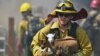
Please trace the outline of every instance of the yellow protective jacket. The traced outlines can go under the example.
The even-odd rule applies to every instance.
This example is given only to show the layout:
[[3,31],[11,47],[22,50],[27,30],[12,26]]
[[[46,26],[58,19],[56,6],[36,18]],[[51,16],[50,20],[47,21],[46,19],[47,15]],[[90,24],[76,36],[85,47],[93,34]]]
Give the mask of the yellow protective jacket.
[[18,26],[18,37],[21,38],[22,38],[22,35],[25,34],[26,29],[27,31],[28,25],[28,21],[23,19],[24,20],[21,20]]
[[23,43],[25,32],[28,28],[28,21],[24,19],[23,19],[19,22],[18,29],[18,37],[20,42],[21,40],[21,44],[25,44]]
[[[18,29],[18,36],[20,41],[23,41],[24,36],[23,38],[24,34],[25,36],[25,31],[28,30],[28,20],[23,19],[19,22]],[[42,25],[43,23],[43,19],[39,19],[39,21]],[[34,19],[35,19],[35,18],[34,17]]]
[[[87,34],[81,27],[77,27],[77,29],[76,29],[76,36],[79,40],[80,47],[82,50],[81,49],[79,53],[77,53],[77,56],[91,56],[91,53],[92,53],[92,47],[91,47],[91,44]],[[33,48],[33,54],[34,54],[34,56],[39,56],[39,53],[40,51],[39,51],[42,48],[39,46],[39,42],[40,40],[44,40],[44,42],[47,34],[50,31],[50,29],[53,29],[53,28],[59,28],[59,22],[58,21],[52,24],[50,24],[46,26],[44,28],[39,31],[38,32],[36,35],[35,35],[33,40],[31,44],[31,46]],[[65,33],[62,33],[60,32],[60,36],[62,38],[68,35],[68,30],[70,30],[71,27],[71,24],[69,24],[69,26],[65,28],[68,29],[68,30],[67,29]],[[80,53],[81,53],[81,54]],[[80,54],[80,55],[79,55]]]

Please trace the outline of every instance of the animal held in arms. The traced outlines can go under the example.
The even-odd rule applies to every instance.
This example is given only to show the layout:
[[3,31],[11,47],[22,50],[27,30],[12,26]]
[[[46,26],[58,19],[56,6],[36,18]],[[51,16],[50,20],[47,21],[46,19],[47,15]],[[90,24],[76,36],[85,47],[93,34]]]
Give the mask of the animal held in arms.
[[[40,45],[44,48],[46,48],[46,50],[43,55],[43,52],[42,55],[43,56],[45,53],[49,53],[50,55],[47,56],[74,56],[75,54],[76,53],[77,53],[79,47],[78,46],[78,42],[75,38],[68,36],[67,37],[60,39],[55,39],[54,41],[53,37],[51,41],[50,42],[49,37],[47,38],[46,42],[43,43],[43,42],[40,43],[44,45]],[[51,37],[50,36],[50,38],[51,38]],[[53,41],[52,42],[52,40],[53,40]]]

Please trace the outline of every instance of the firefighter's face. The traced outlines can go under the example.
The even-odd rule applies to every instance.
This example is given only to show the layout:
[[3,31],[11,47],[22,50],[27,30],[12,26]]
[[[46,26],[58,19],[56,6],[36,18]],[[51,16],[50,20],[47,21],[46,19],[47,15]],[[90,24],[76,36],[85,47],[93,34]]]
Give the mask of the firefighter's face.
[[31,10],[29,11],[22,12],[23,17],[26,18],[29,16],[32,16],[32,11]]
[[70,22],[73,17],[71,14],[68,14],[60,13],[59,12],[58,17],[60,24],[64,26],[68,24],[68,22]]

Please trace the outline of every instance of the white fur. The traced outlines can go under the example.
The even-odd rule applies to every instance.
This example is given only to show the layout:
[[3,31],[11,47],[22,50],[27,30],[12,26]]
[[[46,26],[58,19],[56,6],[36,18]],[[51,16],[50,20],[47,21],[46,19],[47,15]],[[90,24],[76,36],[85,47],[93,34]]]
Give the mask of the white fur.
[[49,43],[50,42],[54,41],[54,38],[55,34],[48,34],[47,36],[48,38]]

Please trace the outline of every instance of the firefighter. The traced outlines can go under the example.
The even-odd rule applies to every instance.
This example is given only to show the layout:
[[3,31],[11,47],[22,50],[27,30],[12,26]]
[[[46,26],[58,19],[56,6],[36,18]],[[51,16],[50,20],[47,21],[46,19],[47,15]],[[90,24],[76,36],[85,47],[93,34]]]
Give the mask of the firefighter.
[[[19,56],[21,55],[21,52],[20,51],[22,51],[21,48],[24,48],[25,52],[23,53],[27,56],[32,56],[31,50],[30,49],[30,45],[31,39],[27,36],[28,32],[28,21],[32,19],[33,18],[32,11],[32,7],[30,3],[26,2],[24,3],[20,6],[20,13],[22,14],[23,18],[19,23],[18,30],[18,34],[19,40],[18,38],[19,42],[18,40],[19,44],[19,48],[20,46],[19,50]],[[22,56],[23,56],[23,55],[22,54]]]
[[20,11],[23,17],[24,18],[20,21],[18,29],[19,39],[19,41],[24,48],[25,48],[25,52],[26,56],[32,56],[31,47],[30,49],[31,42],[33,38],[33,37],[37,32],[37,31],[43,27],[44,26],[42,21],[44,20],[42,19],[38,16],[34,16],[32,13],[32,7],[30,3],[25,2],[25,3],[22,4],[20,8]]
[[100,55],[99,51],[100,52],[99,46],[100,48],[99,42],[100,38],[97,36],[100,36],[100,19],[99,21],[100,17],[100,0],[91,0],[90,7],[92,9],[90,9],[88,18],[84,21],[84,23],[83,27],[87,32],[89,36],[92,43],[93,48],[94,52],[94,56],[99,56]]
[[100,1],[98,0],[92,0],[90,4],[90,7],[94,9],[98,9],[96,10],[100,9]]
[[[33,50],[33,55],[35,56],[39,56],[43,55],[42,52],[43,54],[44,52],[44,56],[48,56],[56,53],[52,53],[54,52],[49,50],[50,51],[48,54],[48,52],[45,46],[46,46],[47,42],[46,41],[47,37],[47,33],[48,35],[50,31],[53,30],[57,29],[59,33],[57,36],[55,36],[55,37],[59,39],[64,38],[66,38],[68,36],[74,38],[75,38],[75,36],[70,36],[69,34],[69,30],[70,32],[73,22],[71,21],[76,20],[73,18],[77,16],[75,15],[79,13],[75,10],[73,5],[71,1],[65,1],[67,2],[63,2],[57,5],[56,9],[54,10],[55,14],[57,17],[57,21],[54,22],[45,26],[45,27],[38,31],[39,32],[35,35],[31,44],[32,49],[33,48],[32,52]],[[78,50],[75,54],[74,52],[75,56],[91,56],[92,50],[91,43],[89,39],[87,34],[81,27],[77,26],[76,31],[76,38],[78,39],[78,43],[80,48]],[[46,44],[43,46],[42,46],[41,42],[42,44],[42,42]],[[55,32],[54,35],[50,35],[50,36],[54,36],[55,35]],[[60,48],[59,46],[58,48]]]
[[42,20],[44,19],[40,19],[39,16],[33,16],[32,11],[32,7],[30,3],[25,2],[25,3],[22,4],[20,8],[20,11],[23,17],[24,18],[20,21],[18,29],[19,39],[19,43],[21,43],[21,46],[25,48],[25,52],[26,56],[32,56],[32,54],[30,46],[31,42],[33,38],[33,37],[38,30],[43,27],[43,25],[41,21]]

